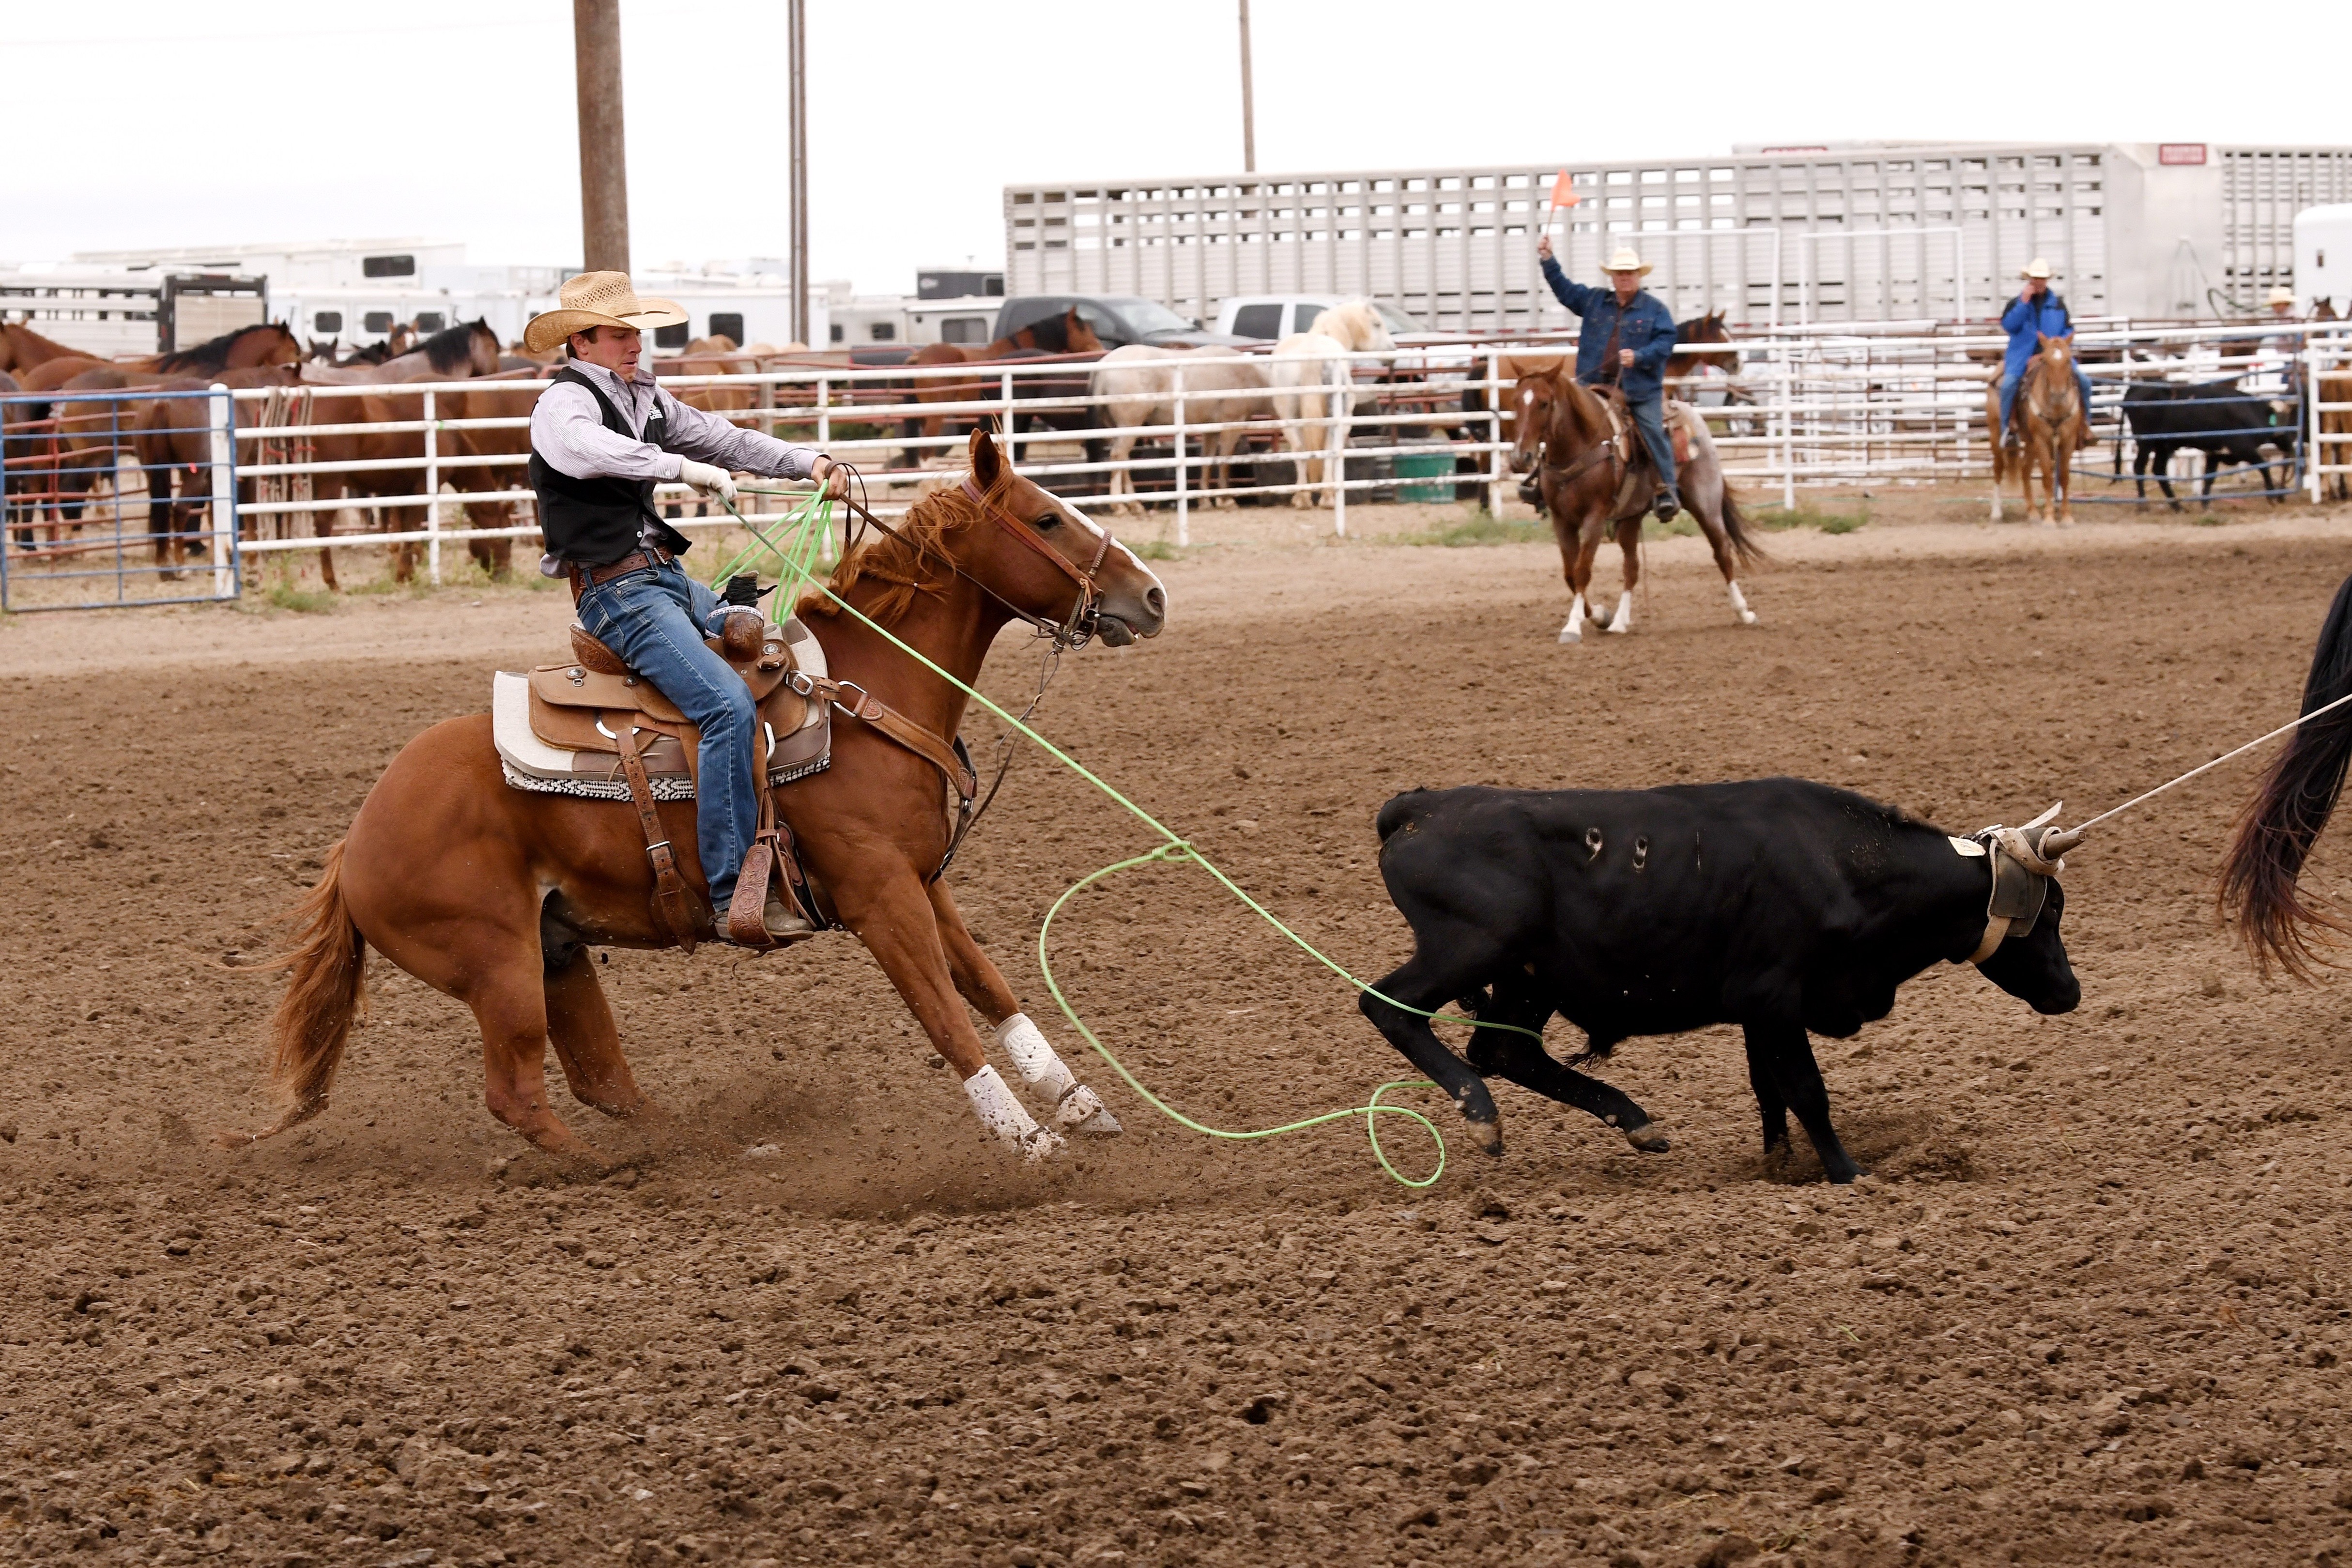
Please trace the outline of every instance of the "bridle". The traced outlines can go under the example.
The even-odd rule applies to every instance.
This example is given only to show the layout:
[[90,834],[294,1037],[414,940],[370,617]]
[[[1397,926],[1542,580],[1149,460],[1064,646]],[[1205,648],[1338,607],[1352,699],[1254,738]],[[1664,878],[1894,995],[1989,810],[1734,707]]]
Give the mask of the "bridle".
[[[1081,648],[1097,634],[1103,593],[1096,578],[1115,540],[1108,529],[1088,520],[1099,533],[1098,548],[1085,568],[1078,567],[1045,541],[1031,524],[1016,518],[989,498],[967,474],[960,489],[990,521],[1016,542],[1043,558],[1077,585],[1078,593],[1067,618],[1059,624],[1016,605],[951,559],[947,563],[951,570],[1003,606],[1013,616],[1030,625],[1063,649]],[[843,502],[855,517],[921,554],[914,542],[846,495]]]
[[1571,464],[1557,464],[1552,459],[1552,452],[1560,444],[1552,439],[1551,426],[1562,417],[1573,383],[1559,383],[1556,380],[1555,391],[1548,410],[1547,426],[1538,456],[1538,468],[1551,475],[1556,485],[1566,486],[1605,461],[1616,467],[1620,462],[1614,439],[1605,434],[1597,444]]

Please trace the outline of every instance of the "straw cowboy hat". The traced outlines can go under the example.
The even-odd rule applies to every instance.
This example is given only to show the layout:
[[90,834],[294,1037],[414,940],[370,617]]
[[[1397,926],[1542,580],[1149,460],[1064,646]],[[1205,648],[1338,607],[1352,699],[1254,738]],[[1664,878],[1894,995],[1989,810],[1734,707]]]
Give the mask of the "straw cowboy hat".
[[2053,270],[2051,265],[2045,258],[2037,257],[2032,259],[2021,269],[2020,275],[2022,279],[2047,280],[2053,278]]
[[628,275],[613,270],[580,273],[562,283],[559,308],[534,317],[527,325],[524,336],[527,350],[543,354],[565,341],[569,334],[599,325],[643,330],[681,324],[689,319],[684,309],[670,300],[641,299],[635,292]]
[[2282,285],[2273,285],[2269,290],[2265,301],[2268,306],[2286,305],[2293,306],[2295,298],[2294,291],[2291,288]]
[[1603,268],[1606,273],[1632,272],[1646,275],[1653,269],[1652,265],[1643,261],[1633,249],[1628,247],[1619,247],[1610,258]]

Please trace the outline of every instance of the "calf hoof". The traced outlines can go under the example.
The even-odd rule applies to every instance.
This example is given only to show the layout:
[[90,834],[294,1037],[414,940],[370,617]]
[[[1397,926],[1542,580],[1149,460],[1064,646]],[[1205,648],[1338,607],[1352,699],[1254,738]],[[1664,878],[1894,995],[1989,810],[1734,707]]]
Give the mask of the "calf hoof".
[[1860,1167],[1850,1164],[1843,1170],[1831,1170],[1826,1173],[1828,1180],[1834,1184],[1851,1184],[1861,1177],[1868,1175],[1869,1172]]
[[1465,1124],[1472,1138],[1480,1151],[1490,1156],[1500,1157],[1504,1151],[1502,1135],[1498,1120],[1487,1121],[1467,1121]]
[[1655,1153],[1669,1152],[1671,1145],[1668,1137],[1654,1121],[1636,1127],[1622,1129],[1623,1134],[1631,1146],[1640,1152]]

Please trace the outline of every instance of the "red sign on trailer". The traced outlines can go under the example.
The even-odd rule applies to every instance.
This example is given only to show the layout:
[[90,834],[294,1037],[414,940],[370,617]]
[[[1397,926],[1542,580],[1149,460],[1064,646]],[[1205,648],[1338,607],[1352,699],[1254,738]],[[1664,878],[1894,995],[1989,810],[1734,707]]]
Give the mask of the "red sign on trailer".
[[2207,163],[2207,143],[2161,143],[2159,147],[2159,164],[2168,166],[2201,166]]

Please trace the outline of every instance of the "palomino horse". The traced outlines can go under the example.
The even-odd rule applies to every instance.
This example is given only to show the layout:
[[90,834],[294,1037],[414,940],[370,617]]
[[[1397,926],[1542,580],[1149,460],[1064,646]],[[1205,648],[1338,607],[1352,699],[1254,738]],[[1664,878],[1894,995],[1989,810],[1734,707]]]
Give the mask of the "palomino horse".
[[[1048,317],[983,346],[940,342],[925,345],[906,362],[916,366],[991,363],[1049,355],[1101,353],[1106,348],[1091,324],[1074,305],[1059,315]],[[1001,381],[950,382],[943,378],[916,378],[911,400],[920,404],[979,401],[999,395]],[[902,437],[938,437],[951,416],[928,415],[908,418],[902,428]],[[1016,398],[1034,385],[1025,378],[1013,383]]]
[[[1990,521],[2002,521],[2001,483],[2012,475],[2020,481],[2029,519],[2051,524],[2071,523],[2071,463],[2088,422],[2075,375],[2072,333],[2057,338],[2037,333],[2040,350],[2028,365],[2015,398],[2011,430],[2000,436],[1998,381],[1987,387],[1988,427],[1997,434],[1992,445],[1993,479]],[[2042,469],[2045,484],[2044,503],[2037,512],[2033,491],[2034,468]]]
[[[1175,424],[1180,391],[1185,424],[1226,426],[1195,436],[1213,458],[1204,478],[1212,490],[1229,487],[1231,456],[1245,434],[1240,424],[1269,407],[1266,363],[1219,345],[1188,349],[1133,343],[1112,351],[1095,367],[1089,383],[1105,426],[1117,432],[1108,442],[1108,460],[1124,465],[1145,427]],[[1110,472],[1108,492],[1127,515],[1139,516],[1132,474],[1120,466]],[[1214,504],[1229,508],[1237,504],[1230,495],[1219,497]],[[1090,451],[1090,461],[1104,460]]]
[[[1633,590],[1639,580],[1639,540],[1654,489],[1648,464],[1638,458],[1630,465],[1619,455],[1616,423],[1603,399],[1561,371],[1523,377],[1517,386],[1514,471],[1537,473],[1543,509],[1551,521],[1571,597],[1570,616],[1558,637],[1560,643],[1580,643],[1587,614],[1606,631],[1622,634],[1631,631]],[[1677,489],[1684,506],[1700,524],[1725,581],[1727,598],[1739,625],[1754,625],[1757,619],[1737,581],[1737,568],[1762,555],[1731,490],[1703,421],[1679,405],[1669,415],[1687,435],[1691,457],[1677,463]],[[1613,528],[1622,554],[1623,589],[1613,616],[1588,606],[1587,596],[1601,540]],[[1639,445],[1629,426],[1623,435],[1638,455]]]
[[[1297,485],[1290,503],[1299,509],[1330,505],[1341,475],[1341,459],[1356,400],[1353,368],[1349,353],[1393,351],[1394,341],[1369,300],[1358,299],[1325,310],[1316,317],[1308,331],[1282,339],[1276,346],[1266,372],[1274,411],[1282,423],[1286,448],[1297,465]],[[1309,487],[1321,487],[1319,503]]]
[[[625,804],[524,792],[505,784],[488,714],[443,721],[410,742],[385,770],[301,907],[291,978],[274,1021],[274,1079],[292,1102],[268,1132],[280,1131],[322,1110],[360,1002],[367,946],[474,1011],[483,1038],[488,1110],[536,1145],[558,1155],[593,1160],[594,1151],[554,1113],[543,1058],[551,1043],[576,1099],[614,1117],[646,1111],[596,977],[593,946],[668,947],[637,816]],[[1062,1142],[1010,1099],[994,1075],[965,1004],[991,1019],[1025,1079],[1108,1117],[1062,1066],[972,936],[940,874],[952,836],[940,771],[864,721],[835,721],[831,767],[773,790],[774,805],[800,844],[820,904],[868,947],[995,1134],[1034,1159]],[[919,500],[898,527],[848,552],[832,577],[835,592],[962,681],[976,682],[992,639],[1015,616],[1051,627],[1066,645],[1097,633],[1114,646],[1157,634],[1164,622],[1165,589],[1143,563],[1078,511],[1013,472],[990,436],[973,433],[970,479]],[[966,699],[866,627],[813,594],[800,605],[835,680],[851,683],[944,742],[957,732]],[[667,836],[698,894],[706,885],[694,852],[693,804],[660,806]]]

